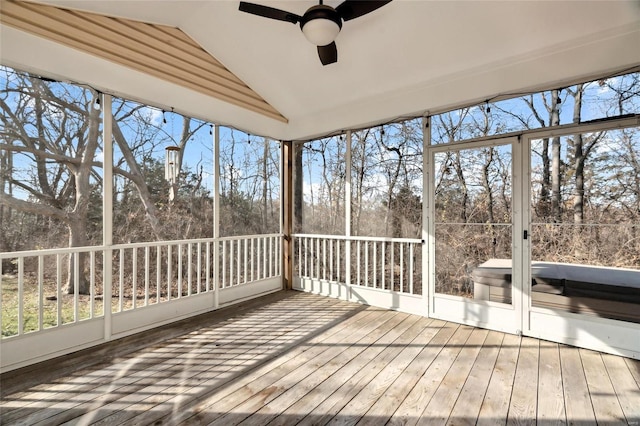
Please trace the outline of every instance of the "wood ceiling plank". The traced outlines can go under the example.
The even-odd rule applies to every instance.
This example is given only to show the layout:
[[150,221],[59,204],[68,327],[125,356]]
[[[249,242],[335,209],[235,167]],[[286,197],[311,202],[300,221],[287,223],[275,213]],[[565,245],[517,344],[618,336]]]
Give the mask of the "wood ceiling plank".
[[[193,50],[197,49],[206,54],[200,47],[196,45],[187,50],[179,49],[170,44],[163,43],[162,41],[150,36],[143,28],[149,24],[133,22],[126,23],[121,20],[92,14],[85,16],[85,19],[96,25],[103,26],[105,31],[109,31],[128,40],[137,40],[139,44],[132,45],[131,48],[136,49],[145,48],[149,49],[165,58],[173,58],[173,60],[180,61],[184,64],[188,64],[199,69],[205,73],[211,73],[227,81],[231,84],[237,85],[239,90],[245,90],[248,92],[252,92],[242,81],[224,67],[210,55],[198,55]],[[177,33],[182,33],[178,29]],[[202,56],[207,57],[204,60]]]
[[97,48],[81,43],[70,38],[45,29],[39,26],[23,22],[18,19],[3,13],[2,22],[9,25],[49,39],[103,58],[121,64],[167,81],[173,82],[182,86],[217,98],[235,104],[244,108],[270,117],[280,121],[285,121],[279,114],[273,113],[268,109],[263,106],[258,107],[217,93],[211,93],[211,89],[198,86],[191,81],[173,78],[162,71],[151,68],[147,65],[140,65],[128,58],[126,61],[120,56],[106,52]]
[[287,119],[184,33],[180,29],[88,13],[68,10],[51,6],[7,0],[0,0],[2,11],[0,20],[5,24],[48,39],[182,86],[286,123]]

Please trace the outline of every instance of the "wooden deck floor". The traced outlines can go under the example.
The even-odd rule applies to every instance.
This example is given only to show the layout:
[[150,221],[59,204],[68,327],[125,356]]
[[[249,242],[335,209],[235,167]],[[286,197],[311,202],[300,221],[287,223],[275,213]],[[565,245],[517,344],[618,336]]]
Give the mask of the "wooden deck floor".
[[640,362],[586,350],[481,329],[294,292],[282,292],[234,308],[223,310],[89,351],[58,361],[2,376],[1,423],[37,425],[65,424],[212,424],[216,425],[425,424],[625,424],[640,426]]

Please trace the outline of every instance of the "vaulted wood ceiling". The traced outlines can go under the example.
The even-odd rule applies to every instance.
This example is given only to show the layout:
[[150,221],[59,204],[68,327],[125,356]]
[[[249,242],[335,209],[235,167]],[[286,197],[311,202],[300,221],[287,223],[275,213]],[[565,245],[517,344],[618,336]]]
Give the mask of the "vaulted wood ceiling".
[[133,69],[168,81],[281,121],[286,122],[286,118],[270,105],[197,43],[178,28],[126,19],[105,16],[93,13],[19,1],[0,0],[0,21],[4,24],[62,44]]

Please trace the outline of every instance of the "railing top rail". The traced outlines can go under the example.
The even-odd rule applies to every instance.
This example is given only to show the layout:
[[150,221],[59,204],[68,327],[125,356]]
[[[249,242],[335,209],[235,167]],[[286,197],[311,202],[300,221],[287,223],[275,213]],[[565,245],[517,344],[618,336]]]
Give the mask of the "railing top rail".
[[400,238],[382,237],[360,236],[348,236],[334,235],[312,234],[293,234],[292,237],[297,238],[331,239],[332,240],[359,241],[387,242],[406,243],[413,243],[420,244],[424,241],[420,239],[408,238]]
[[[172,245],[182,244],[197,243],[215,242],[216,238],[203,238],[199,239],[169,240],[118,244],[107,246],[103,245],[76,247],[55,248],[47,249],[42,249],[0,253],[0,259],[9,259],[22,257],[41,256],[72,253],[85,252],[96,252],[109,249],[114,250]],[[242,240],[256,238],[263,238],[280,237],[284,234],[276,233],[270,234],[263,234],[239,236],[235,236],[218,238],[217,241]]]
[[9,252],[4,252],[0,253],[0,259],[8,259],[20,257],[27,257],[45,255],[66,254],[70,253],[85,252],[95,252],[104,250],[106,246],[84,246],[86,247],[59,248],[45,249],[29,250],[25,251]]
[[225,240],[223,241],[230,240],[240,240],[258,238],[282,237],[285,234],[279,233],[273,233],[269,234],[258,234],[250,235],[236,236],[220,237],[219,240]]

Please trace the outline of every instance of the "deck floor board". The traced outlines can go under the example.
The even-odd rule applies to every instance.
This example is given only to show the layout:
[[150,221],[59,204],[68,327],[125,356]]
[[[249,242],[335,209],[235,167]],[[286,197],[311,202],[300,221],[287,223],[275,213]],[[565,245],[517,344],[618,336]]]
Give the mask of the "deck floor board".
[[492,331],[296,292],[281,292],[274,295],[127,338],[1,376],[0,423],[38,425],[63,424],[101,425],[192,424],[247,425],[299,425],[530,424],[598,423],[640,425],[640,361]]

